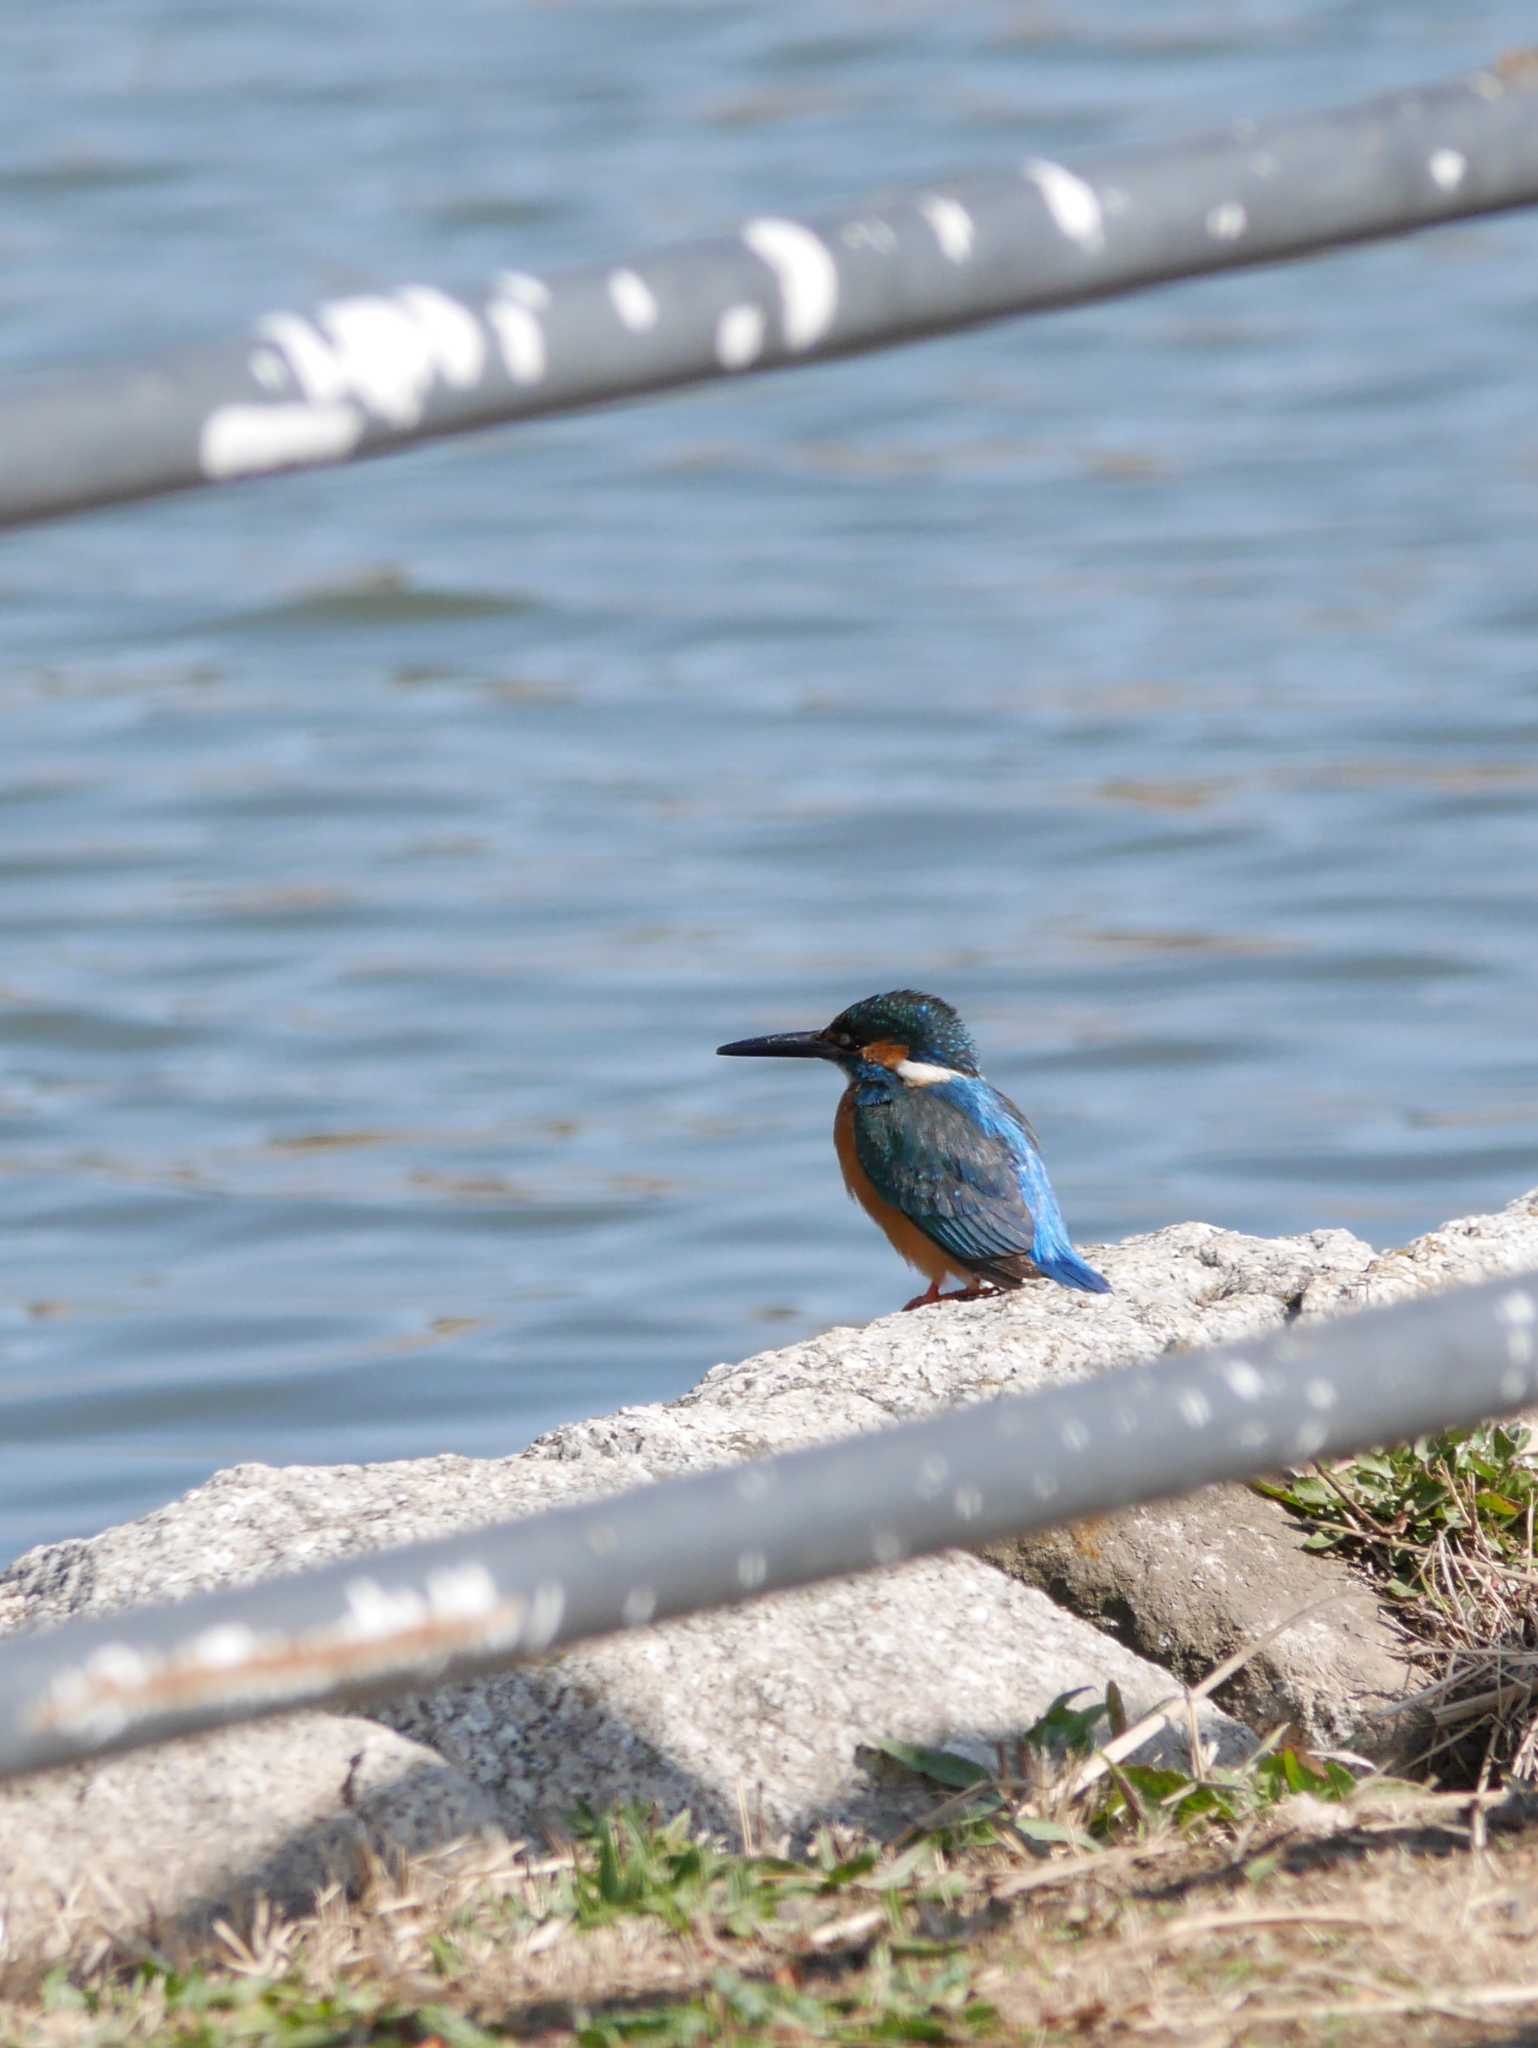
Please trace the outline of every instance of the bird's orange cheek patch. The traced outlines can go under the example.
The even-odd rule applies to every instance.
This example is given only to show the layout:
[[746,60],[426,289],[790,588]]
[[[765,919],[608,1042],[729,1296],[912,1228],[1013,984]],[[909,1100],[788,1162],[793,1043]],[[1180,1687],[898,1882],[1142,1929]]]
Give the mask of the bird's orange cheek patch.
[[862,1048],[862,1056],[867,1060],[894,1070],[909,1059],[909,1049],[907,1045],[892,1041],[878,1041]]

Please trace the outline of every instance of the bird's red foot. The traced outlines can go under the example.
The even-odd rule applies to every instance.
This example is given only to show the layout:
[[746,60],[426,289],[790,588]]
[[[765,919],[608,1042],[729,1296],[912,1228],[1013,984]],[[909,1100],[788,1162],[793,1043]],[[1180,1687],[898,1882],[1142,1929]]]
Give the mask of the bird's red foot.
[[911,1299],[903,1305],[902,1313],[933,1304],[941,1299],[939,1278],[932,1281],[927,1291]]
[[979,1280],[970,1283],[967,1287],[941,1293],[939,1279],[935,1279],[925,1293],[915,1297],[903,1305],[904,1312],[946,1301],[971,1301],[995,1294],[1000,1290]]

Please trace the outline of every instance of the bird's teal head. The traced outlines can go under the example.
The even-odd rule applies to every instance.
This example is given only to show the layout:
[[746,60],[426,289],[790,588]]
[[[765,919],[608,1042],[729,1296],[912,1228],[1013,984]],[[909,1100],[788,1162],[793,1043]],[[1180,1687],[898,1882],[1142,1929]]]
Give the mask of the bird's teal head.
[[862,1065],[884,1067],[909,1080],[938,1080],[949,1074],[976,1076],[979,1072],[972,1040],[953,1007],[939,997],[913,990],[899,990],[866,998],[848,1007],[822,1030],[784,1033],[734,1042],[717,1048],[722,1055],[809,1057],[831,1060],[851,1072]]

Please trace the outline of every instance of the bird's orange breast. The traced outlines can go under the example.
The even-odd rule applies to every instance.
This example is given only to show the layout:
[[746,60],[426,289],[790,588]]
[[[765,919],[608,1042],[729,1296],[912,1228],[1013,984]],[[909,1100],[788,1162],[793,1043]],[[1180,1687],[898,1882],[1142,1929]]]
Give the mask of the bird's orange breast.
[[835,1117],[834,1135],[835,1147],[846,1188],[854,1200],[876,1222],[901,1257],[934,1282],[951,1275],[966,1283],[974,1278],[969,1270],[951,1262],[945,1253],[896,1208],[877,1193],[857,1156],[854,1131],[854,1104],[852,1089],[841,1097]]

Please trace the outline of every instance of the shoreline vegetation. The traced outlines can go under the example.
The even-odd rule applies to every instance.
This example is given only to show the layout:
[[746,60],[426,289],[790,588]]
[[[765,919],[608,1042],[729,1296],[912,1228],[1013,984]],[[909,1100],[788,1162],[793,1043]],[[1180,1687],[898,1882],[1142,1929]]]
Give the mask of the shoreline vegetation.
[[[978,1557],[903,1568],[850,1593],[899,1605],[823,1616],[842,1663],[876,1667],[844,1812],[799,1831],[765,1791],[782,1730],[753,1727],[733,1800],[616,1799],[577,1723],[564,1783],[590,1784],[557,1825],[508,1826],[514,1799],[481,1769],[498,1822],[419,1852],[360,1830],[329,1881],[303,1901],[232,1893],[198,1924],[170,1913],[117,1919],[87,1871],[56,1871],[57,1941],[30,1955],[0,1951],[0,2040],[40,2048],[480,2048],[505,2038],[615,2048],[633,2042],[1503,2042],[1538,2019],[1538,1447],[1524,1422],[1464,1429],[1325,1466],[1304,1465],[1239,1490],[1276,1524],[1294,1570],[1289,1610],[1153,1706],[1125,1692],[1160,1674]],[[1190,1224],[1108,1251],[1126,1313],[1257,1326],[1532,1264],[1538,1250],[1538,1195],[1378,1257],[1339,1234],[1257,1241]],[[401,1512],[401,1474],[419,1472],[487,1508],[487,1485],[503,1467],[524,1488],[578,1485],[581,1456],[609,1460],[611,1486],[635,1480],[615,1444],[665,1465],[808,1387],[822,1427],[832,1384],[807,1369],[839,1361],[850,1397],[899,1384],[928,1339],[921,1316],[897,1318],[717,1371],[682,1406],[580,1423],[521,1460],[339,1470],[324,1509],[360,1548],[361,1489],[378,1480]],[[204,1558],[211,1526],[232,1574],[267,1556],[256,1535],[281,1526],[293,1541],[286,1476],[251,1468],[94,1543],[33,1553],[28,1570],[0,1576],[0,1614],[12,1628],[119,1601],[156,1562]],[[886,1668],[874,1664],[885,1634],[910,1661],[959,1585],[1008,1589],[962,1641],[977,1669],[1053,1670],[1064,1687],[980,1755],[977,1742],[902,1740],[877,1724]],[[1328,1734],[1329,1713],[1260,1722],[1243,1686],[1280,1640],[1301,1644],[1302,1671],[1323,1640],[1310,1629],[1346,1581],[1400,1648],[1406,1681],[1354,1726],[1414,1729],[1373,1755]],[[990,1371],[1013,1342],[1049,1371],[1075,1327],[1053,1301],[980,1304],[964,1312]],[[667,1656],[674,1740],[712,1682],[705,1633],[724,1621],[672,1625]],[[576,1654],[551,1666],[551,1683],[611,1687],[605,1705],[635,1708],[624,1672]],[[20,1786],[11,1801],[13,1850],[51,1782]],[[412,1725],[474,1777],[450,1723]],[[780,1638],[822,1687],[816,1635]],[[828,1744],[788,1694],[786,1726]],[[1105,1524],[1062,1533],[1095,1550]],[[808,1613],[821,1595],[797,1595],[781,1611]]]
[[[1119,1693],[1063,1695],[991,1769],[955,1751],[882,1744],[881,1770],[923,1780],[935,1797],[926,1819],[889,1844],[842,1827],[822,1828],[806,1850],[756,1838],[745,1802],[737,1841],[635,1808],[575,1816],[568,1836],[540,1846],[473,1843],[422,1858],[364,1858],[352,1885],[332,1883],[308,1915],[284,1915],[263,1900],[195,1948],[102,1941],[84,1964],[0,1983],[0,2039],[47,2048],[233,2048],[246,2041],[298,2048],[483,2048],[509,2038],[593,2048],[721,2042],[1138,2042],[1360,2040],[1470,2042],[1538,2009],[1538,1974],[1521,1959],[1538,1922],[1538,1795],[1531,1782],[1538,1658],[1521,1652],[1532,1631],[1538,1468],[1526,1426],[1491,1425],[1254,1484],[1310,1525],[1309,1548],[1349,1553],[1417,1643],[1442,1736],[1415,1779],[1380,1777],[1355,1759],[1317,1755],[1277,1728],[1238,1769],[1211,1769],[1199,1736],[1187,1769],[1124,1760],[1148,1731],[1128,1724]],[[1225,1666],[1164,1711],[1174,1721],[1234,1674]]]
[[1011,1756],[947,1793],[959,1760],[939,1752],[890,1763],[928,1776],[937,1795],[932,1816],[892,1844],[830,1827],[798,1856],[783,1842],[725,1845],[690,1824],[631,1811],[577,1818],[571,1837],[537,1848],[477,1846],[394,1864],[368,1858],[350,1887],[335,1882],[303,1917],[258,1905],[236,1925],[222,1920],[195,1953],[148,1941],[45,1976],[0,1998],[0,2038],[47,2048],[284,2043],[290,2048],[483,2048],[509,2038],[593,2048],[702,2042],[1230,2041],[1399,2043],[1412,2019],[1417,2041],[1465,2043],[1538,2008],[1527,1942],[1538,1930],[1538,1800],[1522,1790],[1449,1790],[1357,1775],[1345,1765],[1272,1744],[1240,1771],[1206,1773],[1121,1765],[1088,1777],[1089,1741],[1115,1707],[1060,1701]]

